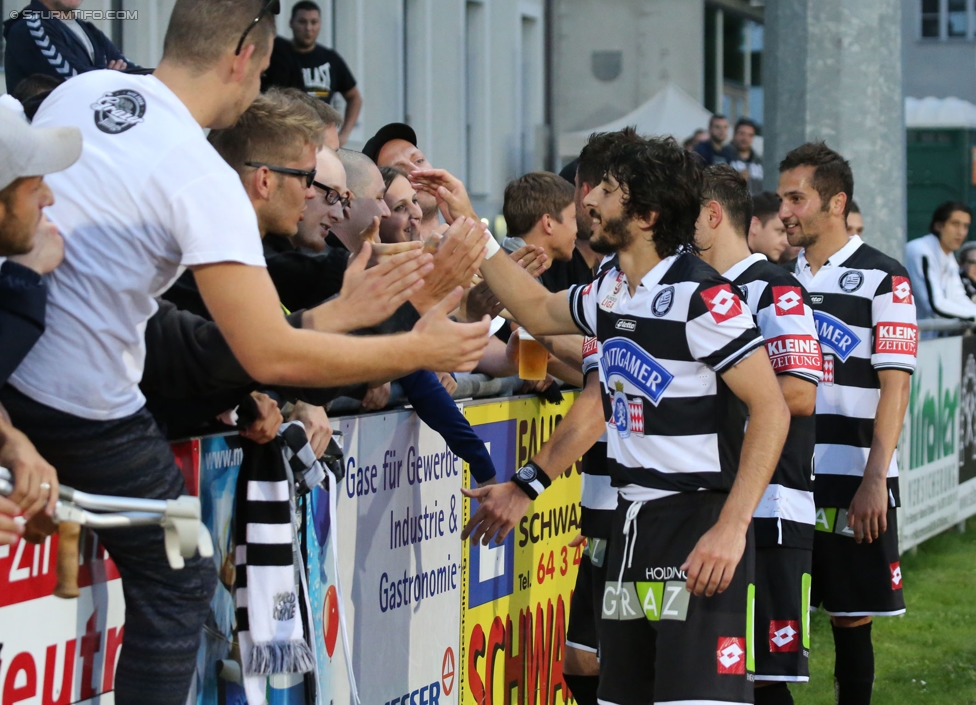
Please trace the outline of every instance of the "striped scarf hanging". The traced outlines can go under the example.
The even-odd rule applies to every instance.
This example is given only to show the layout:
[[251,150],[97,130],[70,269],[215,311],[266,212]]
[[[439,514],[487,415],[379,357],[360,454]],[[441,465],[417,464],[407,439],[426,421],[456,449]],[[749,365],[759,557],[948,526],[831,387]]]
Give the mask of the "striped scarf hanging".
[[315,670],[314,640],[305,631],[305,625],[312,625],[305,573],[295,527],[295,477],[311,474],[306,481],[315,484],[314,476],[325,477],[308,444],[304,429],[299,421],[282,425],[277,439],[262,446],[242,438],[244,456],[238,480],[235,511],[236,565],[235,602],[245,690],[250,705],[263,705],[266,701],[266,681],[268,675],[279,673],[309,673]]

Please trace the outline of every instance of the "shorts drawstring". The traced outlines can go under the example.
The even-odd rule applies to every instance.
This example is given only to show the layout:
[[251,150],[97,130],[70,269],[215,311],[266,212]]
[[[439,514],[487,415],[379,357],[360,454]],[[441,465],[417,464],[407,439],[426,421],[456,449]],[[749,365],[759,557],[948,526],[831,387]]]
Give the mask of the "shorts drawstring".
[[622,588],[624,570],[631,567],[633,554],[635,549],[637,537],[637,524],[636,520],[639,513],[645,502],[643,501],[635,501],[628,507],[623,528],[623,532],[625,539],[624,549],[621,560],[621,564],[617,584],[618,595]]

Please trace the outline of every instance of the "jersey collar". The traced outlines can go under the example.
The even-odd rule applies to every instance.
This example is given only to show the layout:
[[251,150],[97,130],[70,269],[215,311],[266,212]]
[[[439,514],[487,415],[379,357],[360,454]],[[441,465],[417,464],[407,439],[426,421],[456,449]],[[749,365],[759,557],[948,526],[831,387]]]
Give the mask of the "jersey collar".
[[[859,235],[852,235],[843,247],[828,258],[821,269],[839,266],[849,258],[864,243]],[[809,270],[810,266],[805,256],[805,249],[799,253],[797,260],[796,272],[798,275]]]
[[735,264],[721,275],[730,281],[734,281],[745,271],[756,262],[765,261],[768,259],[761,253],[753,253]]

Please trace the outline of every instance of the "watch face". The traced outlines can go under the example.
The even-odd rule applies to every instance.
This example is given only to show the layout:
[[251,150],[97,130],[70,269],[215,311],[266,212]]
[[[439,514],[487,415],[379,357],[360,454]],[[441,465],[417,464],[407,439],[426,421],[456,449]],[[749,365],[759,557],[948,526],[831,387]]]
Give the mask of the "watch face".
[[526,482],[534,482],[537,478],[537,471],[533,467],[529,466],[524,466],[518,470],[517,475],[520,479]]

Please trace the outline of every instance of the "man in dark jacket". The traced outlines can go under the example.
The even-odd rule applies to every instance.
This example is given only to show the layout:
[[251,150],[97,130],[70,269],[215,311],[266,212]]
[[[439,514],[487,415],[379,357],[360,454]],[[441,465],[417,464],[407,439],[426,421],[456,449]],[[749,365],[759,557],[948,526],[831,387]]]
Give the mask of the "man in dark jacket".
[[11,93],[22,80],[34,74],[43,74],[65,79],[86,71],[109,68],[119,70],[138,68],[126,59],[120,50],[113,45],[110,39],[90,22],[75,18],[75,12],[81,4],[81,0],[33,0],[24,10],[5,21],[3,33],[6,41],[4,60],[7,90]]

